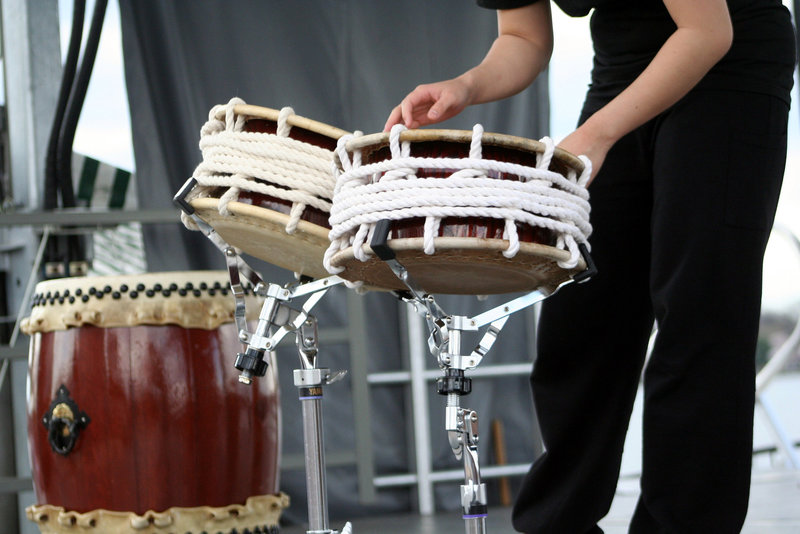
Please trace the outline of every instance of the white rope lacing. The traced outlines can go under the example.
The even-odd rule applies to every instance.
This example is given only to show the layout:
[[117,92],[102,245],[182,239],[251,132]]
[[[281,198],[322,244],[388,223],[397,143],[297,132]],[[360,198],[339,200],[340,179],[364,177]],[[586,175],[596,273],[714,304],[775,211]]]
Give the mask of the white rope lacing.
[[[245,119],[234,112],[234,107],[245,102],[238,98],[233,98],[225,106],[216,106],[210,111],[208,120],[201,129],[200,147],[203,159],[192,175],[198,183],[187,196],[187,201],[197,198],[208,197],[215,188],[222,187],[228,188],[219,201],[219,214],[229,216],[228,203],[238,200],[241,191],[257,193],[291,202],[292,206],[285,230],[290,234],[294,233],[306,206],[311,206],[327,213],[330,209],[335,179],[331,172],[333,154],[330,150],[290,138],[291,127],[287,120],[294,112],[291,107],[283,107],[279,113],[276,134],[243,131]],[[182,221],[187,228],[197,230],[196,223],[189,217],[182,213]],[[225,111],[225,121],[216,118],[221,109]]]
[[[360,149],[349,153],[345,145],[358,134],[344,136],[339,141],[335,152],[342,169],[336,168],[337,177],[330,217],[331,230],[329,236],[331,243],[324,257],[324,267],[333,274],[343,271],[331,265],[333,255],[348,247],[353,247],[354,257],[366,262],[371,254],[361,246],[371,239],[375,223],[382,219],[399,220],[424,216],[423,246],[425,254],[433,254],[441,220],[445,217],[476,217],[502,219],[505,223],[503,238],[510,243],[503,254],[510,259],[520,250],[516,224],[522,223],[551,230],[557,235],[556,247],[570,251],[570,259],[558,263],[563,268],[574,268],[580,259],[578,244],[586,242],[591,233],[589,195],[586,186],[591,173],[591,162],[584,156],[580,156],[585,168],[579,177],[573,169],[565,176],[549,169],[555,147],[553,141],[546,137],[540,141],[546,146],[544,152],[537,155],[535,167],[482,158],[482,125],[474,125],[468,158],[453,158],[412,157],[410,141],[400,142],[400,133],[406,128],[402,125],[395,125],[390,132],[389,145],[391,158],[362,166]],[[416,171],[421,168],[455,170],[445,178],[419,178]],[[520,181],[493,178],[501,173],[517,175]]]

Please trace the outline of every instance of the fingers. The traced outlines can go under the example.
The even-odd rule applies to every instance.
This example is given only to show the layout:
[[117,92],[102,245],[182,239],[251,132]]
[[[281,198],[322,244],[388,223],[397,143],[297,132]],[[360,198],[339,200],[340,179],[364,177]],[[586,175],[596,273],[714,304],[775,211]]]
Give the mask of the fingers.
[[420,99],[416,91],[406,96],[400,104],[402,116],[402,121],[409,129],[417,128],[418,124],[414,117],[414,110],[419,105],[415,103]]
[[390,130],[393,125],[400,123],[411,129],[443,121],[459,113],[465,104],[464,91],[457,91],[458,87],[451,82],[441,82],[434,84],[420,85],[405,97],[398,106],[393,109],[384,126],[384,131]]
[[402,113],[401,106],[399,105],[392,110],[384,126],[383,131],[385,132],[390,130],[394,125],[402,122]]
[[427,118],[432,122],[437,122],[443,120],[448,117],[448,111],[453,103],[453,98],[448,92],[443,92],[430,108],[427,114]]
[[414,93],[410,93],[398,106],[396,106],[391,112],[384,126],[384,131],[388,131],[396,124],[402,124],[411,129],[417,128],[425,124],[436,122],[435,120],[428,120],[429,110],[431,106],[431,102],[418,102]]

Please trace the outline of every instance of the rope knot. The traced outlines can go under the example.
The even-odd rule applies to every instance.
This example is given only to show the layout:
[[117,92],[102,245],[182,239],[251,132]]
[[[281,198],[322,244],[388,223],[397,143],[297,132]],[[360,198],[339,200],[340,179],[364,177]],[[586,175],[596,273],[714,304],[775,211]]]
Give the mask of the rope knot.
[[[243,131],[249,115],[235,112],[237,106],[245,103],[240,98],[232,98],[227,104],[215,106],[209,115],[210,119],[201,130],[200,148],[204,159],[192,173],[198,184],[185,196],[188,202],[205,197],[217,196],[217,188],[224,188],[224,193],[219,195],[218,210],[222,216],[232,216],[232,202],[237,202],[241,192],[250,192],[277,198],[291,203],[292,207],[286,229],[288,233],[294,232],[307,205],[326,213],[330,211],[336,177],[332,170],[333,152],[325,148],[289,137],[291,130],[289,119],[295,113],[291,107],[284,107],[278,113],[276,134]],[[188,229],[195,230],[199,227],[191,218],[182,215],[181,220]]]
[[277,125],[277,135],[280,137],[289,137],[292,126],[288,122],[289,117],[295,114],[292,107],[286,106],[281,109],[279,113]]
[[407,157],[410,152],[410,142],[400,143],[400,135],[402,132],[407,130],[406,126],[401,124],[395,124],[390,131],[390,151],[393,159],[398,159],[402,157]]
[[553,140],[549,137],[545,136],[540,140],[545,146],[545,150],[541,153],[537,153],[536,160],[536,168],[545,170],[549,168],[554,153],[555,147]]
[[246,103],[242,99],[235,97],[230,99],[228,103],[224,106],[225,112],[225,127],[226,131],[241,131],[244,126],[244,117],[235,115],[235,106],[240,104],[244,105]]
[[482,159],[482,136],[484,132],[483,126],[479,124],[475,124],[473,128],[469,157],[475,159]]

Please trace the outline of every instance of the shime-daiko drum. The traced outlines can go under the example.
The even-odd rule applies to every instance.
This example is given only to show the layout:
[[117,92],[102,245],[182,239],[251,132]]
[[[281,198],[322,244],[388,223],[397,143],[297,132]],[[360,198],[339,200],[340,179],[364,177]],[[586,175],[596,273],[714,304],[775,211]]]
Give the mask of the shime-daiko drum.
[[580,251],[591,232],[587,184],[590,173],[590,162],[556,148],[549,138],[536,141],[513,136],[485,132],[479,124],[471,131],[449,130],[408,130],[397,124],[391,132],[359,136],[350,135],[340,138],[335,157],[338,175],[330,218],[330,247],[323,258],[326,270],[350,281],[384,289],[405,289],[405,285],[370,248],[377,223],[386,219],[392,224],[386,245],[424,292],[481,295],[554,288],[587,267]]
[[[201,219],[215,230],[225,242],[245,253],[300,274],[316,278],[328,276],[321,263],[328,245],[329,215],[335,180],[332,169],[334,149],[338,139],[348,132],[296,115],[289,106],[278,110],[245,104],[241,99],[232,99],[227,105],[214,107],[201,131],[200,147],[204,158],[193,173],[194,185],[181,200]],[[197,229],[195,222],[184,214],[183,220],[188,229]]]
[[[279,492],[280,417],[279,394],[274,364],[256,387],[240,387],[230,357],[241,347],[233,320],[234,301],[229,293],[226,271],[149,273],[135,276],[70,278],[38,283],[31,314],[22,327],[31,338],[29,363],[28,438],[35,492],[39,504],[28,509],[28,516],[45,533],[128,533],[132,534],[224,532],[277,533],[278,519],[289,498]],[[259,310],[258,302],[252,302],[251,310]]]

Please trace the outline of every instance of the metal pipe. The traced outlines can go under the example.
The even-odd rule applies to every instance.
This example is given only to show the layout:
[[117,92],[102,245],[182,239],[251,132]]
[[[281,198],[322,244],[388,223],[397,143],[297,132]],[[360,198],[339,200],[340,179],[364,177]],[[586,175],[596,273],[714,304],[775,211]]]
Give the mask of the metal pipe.
[[414,433],[414,439],[416,454],[416,475],[413,483],[417,483],[419,514],[424,515],[432,515],[434,511],[433,483],[430,477],[432,470],[431,443],[427,384],[424,376],[425,370],[425,335],[423,331],[423,322],[412,306],[407,306],[406,311],[408,326],[407,332],[409,351],[411,392],[412,398]]
[[321,397],[301,397],[303,422],[308,508],[309,532],[329,532],[324,443],[321,408]]
[[485,516],[480,516],[482,517],[465,518],[465,530],[466,534],[484,534],[486,531]]
[[27,309],[30,299],[32,293],[36,284],[37,276],[50,235],[50,226],[45,226],[42,238],[33,263],[23,296],[9,343],[9,347],[14,347],[16,343],[19,334],[22,317]]
[[[470,371],[470,378],[493,377],[505,377],[515,375],[530,375],[532,368],[532,363],[529,362],[525,363],[500,364],[492,365],[482,365]],[[412,372],[408,371],[392,371],[390,372],[372,373],[367,376],[368,383],[372,385],[393,384],[409,383],[412,379]],[[423,379],[429,381],[435,380],[441,377],[441,370],[435,369],[421,371]]]

